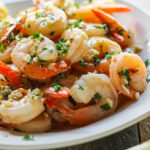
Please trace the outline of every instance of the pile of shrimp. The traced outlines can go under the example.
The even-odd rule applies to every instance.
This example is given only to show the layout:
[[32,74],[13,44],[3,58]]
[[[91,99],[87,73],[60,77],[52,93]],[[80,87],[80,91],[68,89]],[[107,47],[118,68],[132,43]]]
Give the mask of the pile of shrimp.
[[17,17],[13,18],[7,14],[6,18],[0,19],[0,120],[0,125],[6,127],[16,129],[23,132],[34,133],[45,132],[54,129],[61,129],[65,127],[77,127],[87,125],[102,119],[115,113],[118,108],[119,103],[121,103],[123,98],[127,101],[136,102],[139,98],[141,93],[146,89],[147,85],[146,79],[147,77],[147,70],[145,65],[141,58],[136,54],[133,48],[134,40],[133,33],[119,24],[113,14],[116,13],[127,13],[133,10],[124,5],[115,2],[111,0],[104,0],[98,1],[94,0],[85,2],[80,5],[71,0],[33,0],[33,7],[29,8],[18,13]]

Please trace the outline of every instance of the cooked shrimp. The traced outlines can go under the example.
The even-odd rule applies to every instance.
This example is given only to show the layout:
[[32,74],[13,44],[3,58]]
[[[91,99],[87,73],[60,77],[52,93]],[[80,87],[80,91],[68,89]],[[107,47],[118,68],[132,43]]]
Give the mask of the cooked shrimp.
[[92,12],[98,17],[99,17],[100,20],[103,21],[103,22],[108,24],[110,30],[109,31],[108,35],[114,40],[119,43],[122,47],[126,47],[131,45],[133,42],[133,36],[131,32],[126,30],[117,22],[115,18],[107,13],[103,12],[105,11],[94,9],[92,9]]
[[93,1],[86,4],[82,5],[78,8],[75,9],[71,8],[72,10],[72,15],[70,17],[75,19],[84,18],[82,19],[86,22],[93,23],[100,23],[101,21],[99,18],[92,13],[91,9],[95,9],[102,10],[111,14],[113,13],[120,12],[130,12],[131,10],[130,8],[124,5],[119,4],[114,2],[98,1],[94,1],[94,0]]
[[90,102],[91,100],[95,100],[95,104],[88,105],[75,110],[70,108],[65,105],[64,105],[62,101],[58,103],[61,100],[51,99],[46,99],[45,102],[49,107],[57,110],[62,118],[70,122],[71,124],[76,125],[85,125],[94,122],[103,118],[113,113],[116,108],[118,100],[118,96],[116,91],[112,84],[111,84],[110,80],[106,75],[102,74],[89,73],[89,74],[81,76],[81,78],[74,83],[70,90],[70,94],[74,100],[74,101],[78,103],[82,103],[86,104]]
[[18,33],[18,32],[22,34],[24,33],[24,31],[20,23],[20,21],[18,18],[17,21],[14,21],[14,19],[10,17],[9,17],[5,19],[1,22],[0,27],[0,61],[2,61],[6,63],[12,62],[11,61],[11,56],[10,56],[12,51],[15,46],[16,42],[15,39],[16,41],[16,36]]
[[139,56],[135,54],[124,53],[114,56],[110,65],[110,75],[111,81],[116,88],[117,89],[123,94],[135,100],[136,98],[137,100],[139,96],[139,92],[143,92],[147,86],[146,79],[146,68],[143,62]]
[[87,52],[83,58],[79,63],[73,65],[73,67],[80,71],[84,73],[90,72],[94,72],[95,70],[99,73],[102,73],[109,74],[109,66],[111,61],[111,57],[114,55],[118,54],[118,53],[122,52],[121,47],[115,42],[107,38],[101,37],[93,37],[89,39],[88,44],[89,48]]
[[65,13],[60,9],[54,6],[51,5],[47,7],[42,9],[38,9],[37,11],[29,12],[25,21],[25,26],[24,28],[26,33],[30,36],[37,32],[38,32],[49,38],[53,39],[59,36],[65,31],[67,23],[67,18]]
[[24,89],[21,88],[11,92],[8,96],[8,100],[2,100],[1,103],[0,108],[0,112],[2,119],[3,122],[6,123],[14,124],[18,124],[22,123],[27,122],[33,119],[39,115],[44,111],[43,99],[41,91],[38,89],[34,89],[33,91],[29,90],[28,91]]
[[75,28],[73,29],[69,29],[64,32],[61,39],[59,41],[56,46],[57,46],[58,52],[60,55],[60,59],[63,60],[70,61],[72,64],[78,62],[82,57],[83,59],[83,57],[88,49],[88,37],[86,33],[79,29]]
[[63,62],[65,61],[56,62],[58,58],[58,54],[56,50],[56,48],[54,42],[43,36],[37,33],[32,36],[33,37],[25,38],[24,38],[20,41],[17,44],[11,55],[13,63],[19,70],[28,76],[35,79],[46,79],[56,75],[67,70],[70,67],[69,63]]
[[52,125],[51,118],[46,112],[43,112],[42,114],[38,116],[34,119],[28,122],[23,123],[21,124],[17,124],[13,126],[15,128],[23,132],[32,133],[38,133],[45,132],[50,130]]
[[0,23],[0,40],[7,32],[9,27],[13,25],[14,23],[14,19],[12,17],[8,16],[7,18],[3,19]]
[[5,64],[1,62],[0,63],[0,86],[5,85],[9,85],[14,86],[15,89],[19,88],[22,83],[22,80],[19,73]]

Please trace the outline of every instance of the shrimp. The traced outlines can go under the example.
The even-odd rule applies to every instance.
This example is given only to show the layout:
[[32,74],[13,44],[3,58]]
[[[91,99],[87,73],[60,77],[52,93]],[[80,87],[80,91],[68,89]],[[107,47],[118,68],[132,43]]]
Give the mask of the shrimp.
[[13,70],[12,68],[1,62],[0,63],[0,86],[9,85],[13,86],[15,89],[19,88],[22,83],[22,80],[20,75],[18,71]]
[[58,37],[65,31],[67,23],[67,18],[65,13],[60,9],[52,5],[49,6],[45,8],[42,8],[32,12],[27,13],[27,17],[26,17],[24,25],[24,29],[27,35],[31,36],[35,33],[38,32],[51,39],[56,39],[54,38]]
[[7,19],[2,20],[2,22],[0,24],[0,61],[4,61],[2,62],[7,63],[11,62],[11,56],[10,56],[12,51],[16,44],[16,36],[18,33],[18,32],[22,34],[24,33],[24,31],[22,27],[21,26],[20,21],[19,19],[15,20],[13,18],[9,17],[5,18]]
[[92,9],[92,11],[98,18],[99,16],[99,19],[105,23],[107,23],[109,27],[110,31],[109,29],[108,35],[114,40],[122,46],[123,48],[129,46],[133,43],[133,36],[131,32],[126,30],[117,22],[115,18],[107,13],[104,12],[104,11],[96,9]]
[[88,36],[88,37],[101,36],[106,36],[108,32],[108,28],[107,24],[101,24],[87,23],[83,21],[81,20],[83,19],[74,20],[76,19],[70,19],[68,22],[68,26],[69,28],[76,27],[84,31]]
[[56,62],[58,58],[58,54],[56,50],[56,48],[54,42],[47,38],[43,36],[38,33],[37,33],[32,36],[33,37],[24,38],[18,42],[11,55],[13,64],[22,72],[31,78],[37,79],[41,80],[49,78],[58,74],[65,71],[70,68],[70,64],[69,62],[59,61],[61,62]]
[[2,38],[7,32],[9,27],[13,25],[14,23],[14,19],[12,17],[8,16],[7,18],[3,19],[0,23],[0,39],[2,39]]
[[113,13],[120,12],[130,12],[131,10],[130,8],[124,5],[123,5],[113,2],[96,1],[91,2],[90,4],[90,2],[84,5],[82,5],[78,8],[74,8],[74,10],[71,6],[72,11],[72,15],[68,16],[71,18],[77,19],[82,18],[85,22],[92,23],[101,23],[102,21],[96,16],[92,13],[91,9],[95,9],[102,10],[111,14]]
[[[78,103],[86,104],[86,105],[80,108],[76,109],[72,109],[66,105],[64,105],[62,101],[56,99],[46,98],[45,102],[49,108],[57,110],[62,118],[70,122],[71,124],[80,126],[81,125],[86,125],[101,119],[113,113],[115,110],[117,106],[118,100],[118,96],[116,90],[111,83],[109,78],[106,75],[102,74],[90,73],[86,75],[82,75],[80,79],[76,81],[70,90],[70,94],[75,102]],[[94,100],[93,104],[88,104],[93,100]]]
[[45,112],[43,112],[43,113],[32,120],[31,121],[20,124],[13,125],[13,127],[23,132],[32,133],[40,133],[45,132],[50,130],[52,125],[51,117]]
[[95,70],[99,73],[102,73],[109,74],[109,67],[111,60],[111,58],[112,56],[122,52],[121,47],[117,43],[113,41],[108,39],[109,38],[99,37],[93,37],[89,39],[88,44],[89,48],[87,52],[83,58],[79,63],[73,65],[73,67],[80,71],[84,73],[90,72],[94,72]]
[[114,56],[110,65],[110,75],[111,81],[118,91],[134,100],[138,99],[139,95],[139,93],[143,92],[147,86],[146,79],[146,68],[143,62],[139,56],[135,54],[125,53],[121,53],[121,54]]
[[33,119],[39,115],[44,111],[43,98],[41,91],[38,89],[34,89],[32,92],[29,88],[29,90],[25,90],[25,89],[20,88],[14,91],[12,91],[7,97],[9,98],[6,100],[2,100],[1,103],[0,108],[0,112],[2,119],[2,120],[4,123],[15,124],[19,124],[27,122]]
[[75,28],[73,29],[69,29],[64,32],[61,39],[59,41],[56,46],[58,50],[58,52],[60,55],[60,59],[63,60],[70,61],[71,63],[72,64],[78,62],[84,55],[88,49],[88,37],[86,33],[79,29]]

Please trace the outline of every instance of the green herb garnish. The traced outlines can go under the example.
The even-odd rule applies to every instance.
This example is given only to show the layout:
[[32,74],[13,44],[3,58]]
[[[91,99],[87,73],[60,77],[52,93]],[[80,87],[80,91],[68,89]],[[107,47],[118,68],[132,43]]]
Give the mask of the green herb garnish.
[[41,17],[41,15],[37,13],[35,15],[35,19],[37,19]]
[[80,90],[84,90],[84,89],[79,83],[78,87]]
[[88,64],[86,61],[82,60],[79,61],[81,65],[85,68]]
[[130,76],[129,78],[130,71],[127,69],[122,69],[117,73],[122,76],[126,79],[127,79],[128,82],[132,81],[131,80]]
[[83,20],[84,19],[80,18],[79,19],[72,24],[73,25],[67,26],[67,29],[70,29],[79,27],[79,22],[80,24]]
[[147,75],[146,80],[148,84],[150,81],[150,72],[148,72]]
[[54,36],[55,32],[53,31],[48,35],[53,36]]
[[26,133],[23,138],[23,140],[29,141],[34,140],[34,136],[32,135],[28,135],[30,134]]
[[0,53],[3,53],[5,51],[5,47],[4,44],[0,43]]
[[95,93],[92,99],[95,100],[97,99],[101,99],[102,97],[99,93]]
[[110,103],[106,103],[106,104],[100,106],[100,108],[104,110],[105,111],[107,111],[111,109],[111,108],[109,104]]
[[57,82],[55,83],[53,83],[52,85],[54,88],[55,93],[56,92],[60,90],[62,88],[64,88]]
[[28,24],[28,28],[32,27],[31,26],[31,24]]
[[40,38],[40,34],[37,32],[30,38],[32,39],[36,39]]
[[79,4],[77,3],[74,4],[77,9],[79,8]]
[[9,93],[5,92],[7,93],[3,93],[2,95],[4,99],[8,99],[8,97]]
[[56,113],[61,114],[61,112],[56,109],[54,109],[53,108],[52,113]]
[[150,59],[146,59],[144,62],[146,67],[148,67],[150,64]]
[[98,56],[94,56],[93,59],[94,64],[95,68],[100,62],[100,58],[99,60]]
[[56,45],[57,51],[59,55],[63,55],[63,54],[67,53],[69,45],[65,43],[68,41],[63,39],[65,38],[61,38],[58,42],[57,44],[56,42]]

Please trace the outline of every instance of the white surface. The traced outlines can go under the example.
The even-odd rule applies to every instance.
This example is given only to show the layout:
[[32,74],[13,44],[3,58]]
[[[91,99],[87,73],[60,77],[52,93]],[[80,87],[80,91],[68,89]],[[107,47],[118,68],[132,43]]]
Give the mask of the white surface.
[[[126,109],[103,120],[92,124],[85,127],[67,131],[56,132],[37,134],[35,136],[34,141],[26,141],[22,140],[23,135],[14,134],[7,132],[9,131],[4,131],[0,130],[0,148],[7,149],[36,149],[53,148],[67,146],[75,144],[78,144],[89,141],[106,136],[121,130],[139,121],[149,115],[150,115],[150,84],[147,89],[144,93],[140,98],[138,102],[130,106]],[[122,19],[122,23],[126,24],[134,31],[136,31],[136,35],[137,39],[141,44],[145,46],[144,50],[141,54],[142,58],[145,59],[148,57],[150,58],[150,49],[144,44],[147,39],[148,34],[150,30],[150,17],[146,16],[145,14],[134,8],[133,12],[129,14],[125,14],[121,15],[120,19]],[[27,1],[26,3],[22,3],[20,4],[18,3],[9,5],[9,7],[13,13],[20,9],[26,5],[28,5]],[[5,137],[6,134],[8,134],[8,137]]]

